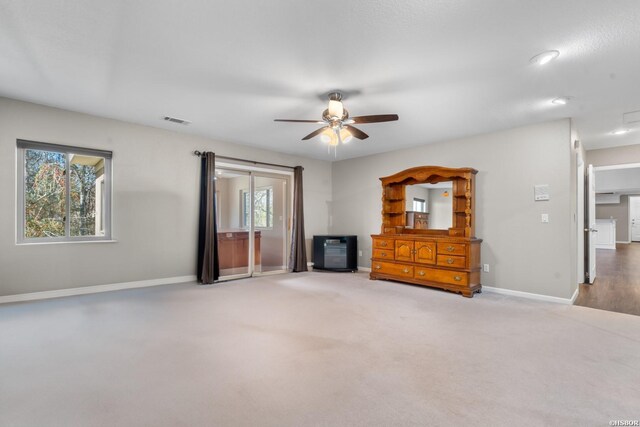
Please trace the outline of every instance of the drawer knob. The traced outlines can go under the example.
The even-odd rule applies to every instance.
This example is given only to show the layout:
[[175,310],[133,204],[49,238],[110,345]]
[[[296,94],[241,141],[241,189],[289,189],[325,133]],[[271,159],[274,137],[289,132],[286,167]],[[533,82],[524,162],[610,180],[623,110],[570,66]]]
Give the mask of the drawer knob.
[[454,276],[454,280],[457,281],[461,281],[462,277],[461,279],[461,276],[456,276],[458,275]]
[[406,269],[403,269],[403,273],[409,273],[409,269],[408,268],[404,268]]
[[381,243],[380,241],[380,246],[385,247],[387,246],[387,242],[386,241],[382,241]]
[[448,258],[447,261],[448,264],[453,264],[454,262],[455,261],[451,258]]
[[381,269],[381,266],[380,265],[376,265],[375,268],[377,270]]
[[386,257],[387,255],[387,254],[383,252],[382,254],[381,252],[381,256],[383,257]]
[[419,271],[419,273],[417,273],[421,276],[424,276],[425,274],[425,272],[423,271]]
[[446,249],[447,251],[452,252],[456,249],[452,246],[448,246]]

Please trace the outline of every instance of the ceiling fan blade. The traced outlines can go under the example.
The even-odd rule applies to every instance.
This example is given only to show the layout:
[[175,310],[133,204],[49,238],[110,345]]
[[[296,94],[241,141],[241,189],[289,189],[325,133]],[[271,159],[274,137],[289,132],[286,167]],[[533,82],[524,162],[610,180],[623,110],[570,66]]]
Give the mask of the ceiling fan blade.
[[371,115],[365,116],[351,117],[350,120],[355,124],[374,123],[394,121],[398,120],[399,116],[396,114],[385,114],[383,115]]
[[304,123],[309,123],[322,124],[326,123],[324,121],[312,120],[305,120],[285,119],[274,119],[274,121],[279,122],[285,122]]
[[303,140],[307,140],[312,138],[316,136],[322,132],[326,129],[328,129],[329,128],[325,126],[325,127],[320,128],[301,139]]
[[369,135],[368,135],[362,131],[352,126],[348,125],[344,125],[343,127],[347,129],[354,137],[358,139],[363,140],[369,137]]

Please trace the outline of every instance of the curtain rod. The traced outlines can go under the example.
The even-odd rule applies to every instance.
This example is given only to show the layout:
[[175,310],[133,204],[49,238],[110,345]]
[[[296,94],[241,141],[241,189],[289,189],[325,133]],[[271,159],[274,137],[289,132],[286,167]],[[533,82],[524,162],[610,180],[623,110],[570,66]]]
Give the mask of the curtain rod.
[[[247,163],[251,163],[256,165],[260,164],[261,165],[265,165],[284,168],[291,169],[295,169],[295,167],[285,165],[270,163],[256,161],[237,158],[224,156],[220,156],[216,155],[216,159],[223,159],[227,160],[238,161]],[[192,153],[195,155],[201,157],[204,153],[197,150]]]

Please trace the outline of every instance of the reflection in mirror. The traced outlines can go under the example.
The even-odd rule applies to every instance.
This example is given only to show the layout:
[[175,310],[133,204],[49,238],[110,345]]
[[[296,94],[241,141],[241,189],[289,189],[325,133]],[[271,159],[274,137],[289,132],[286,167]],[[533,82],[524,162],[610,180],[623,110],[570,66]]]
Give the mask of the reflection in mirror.
[[452,181],[448,181],[434,184],[424,184],[408,185],[405,187],[406,215],[406,227],[417,229],[434,229],[445,230],[452,227],[452,212],[453,208],[452,203]]

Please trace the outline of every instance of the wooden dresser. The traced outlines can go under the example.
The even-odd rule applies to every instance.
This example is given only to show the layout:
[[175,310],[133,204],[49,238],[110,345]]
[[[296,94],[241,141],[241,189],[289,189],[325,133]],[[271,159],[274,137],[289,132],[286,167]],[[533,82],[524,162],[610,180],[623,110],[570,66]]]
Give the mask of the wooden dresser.
[[[480,277],[481,263],[481,240],[474,236],[475,229],[474,200],[476,170],[468,168],[458,169],[430,166],[409,169],[389,177],[381,178],[383,189],[382,204],[383,202],[381,234],[372,235],[372,257],[370,279],[385,279],[440,288],[459,293],[467,297],[472,297],[474,293],[481,291]],[[405,186],[420,183],[439,183],[452,180],[452,227],[446,230],[439,230],[407,228],[404,207]]]
[[421,229],[428,229],[428,213],[424,212],[408,211],[406,213],[406,226],[410,228]]

